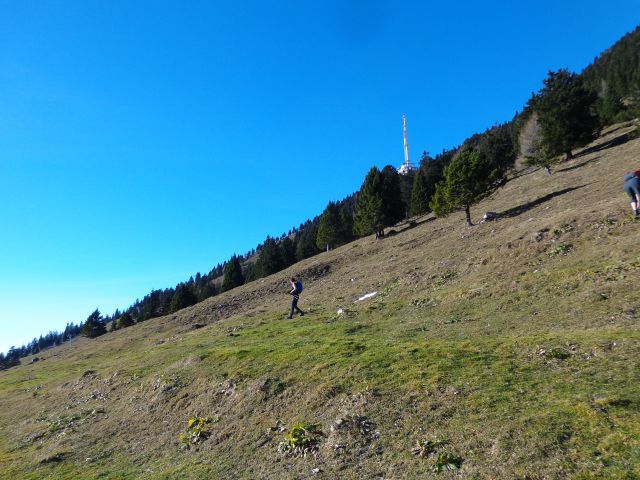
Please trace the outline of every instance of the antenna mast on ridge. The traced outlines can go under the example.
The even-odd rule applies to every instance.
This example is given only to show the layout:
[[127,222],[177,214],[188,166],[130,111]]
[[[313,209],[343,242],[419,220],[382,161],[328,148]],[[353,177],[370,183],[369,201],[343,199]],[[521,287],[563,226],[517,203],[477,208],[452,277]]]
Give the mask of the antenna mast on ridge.
[[411,171],[416,170],[416,167],[410,162],[409,151],[408,137],[406,121],[406,115],[403,115],[403,128],[404,150],[404,162],[398,170],[399,174],[405,175]]

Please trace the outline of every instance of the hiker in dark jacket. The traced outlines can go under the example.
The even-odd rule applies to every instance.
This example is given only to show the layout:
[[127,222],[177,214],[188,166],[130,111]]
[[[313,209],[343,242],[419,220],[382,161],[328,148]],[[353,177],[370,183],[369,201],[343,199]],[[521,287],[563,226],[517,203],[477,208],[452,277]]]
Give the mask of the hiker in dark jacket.
[[635,171],[626,174],[624,178],[624,189],[631,199],[631,207],[636,218],[640,218],[640,179],[638,176],[639,171]]
[[291,277],[290,282],[291,291],[289,292],[292,297],[291,311],[288,317],[290,320],[293,316],[295,310],[303,317],[304,313],[297,305],[298,299],[299,301],[300,290],[296,281],[295,277]]

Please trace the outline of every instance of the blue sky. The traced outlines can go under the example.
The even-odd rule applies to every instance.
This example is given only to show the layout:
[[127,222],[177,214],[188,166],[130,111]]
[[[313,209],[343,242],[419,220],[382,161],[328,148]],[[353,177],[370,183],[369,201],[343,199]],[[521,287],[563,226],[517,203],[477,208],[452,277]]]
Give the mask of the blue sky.
[[129,305],[152,289],[168,287],[231,257],[320,213],[328,201],[340,199],[358,189],[369,167],[403,163],[401,115],[407,114],[412,160],[425,149],[433,154],[461,143],[467,136],[510,118],[541,85],[547,71],[564,67],[578,71],[640,22],[637,1],[568,1],[544,6],[537,2],[443,2],[359,0],[194,2],[145,1],[0,1],[0,351],[29,341],[33,336],[83,321],[95,307],[106,313]]

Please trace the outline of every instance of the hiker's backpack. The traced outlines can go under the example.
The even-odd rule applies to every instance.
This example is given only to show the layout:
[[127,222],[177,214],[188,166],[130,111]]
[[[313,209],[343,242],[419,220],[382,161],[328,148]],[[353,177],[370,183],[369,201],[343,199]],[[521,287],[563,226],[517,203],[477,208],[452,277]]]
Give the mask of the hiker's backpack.
[[295,284],[298,295],[300,293],[302,293],[303,289],[303,287],[302,282],[298,280]]

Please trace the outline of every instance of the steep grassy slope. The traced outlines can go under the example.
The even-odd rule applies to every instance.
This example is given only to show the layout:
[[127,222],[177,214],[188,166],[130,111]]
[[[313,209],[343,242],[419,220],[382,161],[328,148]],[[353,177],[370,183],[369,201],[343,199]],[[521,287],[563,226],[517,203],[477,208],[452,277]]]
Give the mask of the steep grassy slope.
[[[0,373],[0,477],[32,479],[123,478],[348,478],[470,478],[583,479],[640,478],[640,247],[640,223],[633,220],[621,184],[622,175],[640,162],[640,140],[625,135],[635,127],[615,127],[571,162],[560,165],[550,178],[541,171],[524,171],[474,210],[475,217],[488,210],[501,213],[499,220],[467,229],[461,213],[444,219],[420,218],[415,228],[397,227],[398,233],[379,242],[369,237],[295,265],[292,269],[216,297],[188,309],[92,340],[80,339],[39,355],[40,361]],[[322,433],[315,451],[302,458],[277,452],[286,432],[298,422],[317,423]],[[286,278],[299,273],[306,284],[301,306],[311,314],[285,321],[288,305]],[[210,417],[208,438],[182,451],[179,436],[194,416]],[[411,454],[416,442],[433,441],[422,448],[422,455]],[[434,473],[446,463],[458,464],[459,469]],[[376,290],[376,297],[356,303],[356,298]]]

